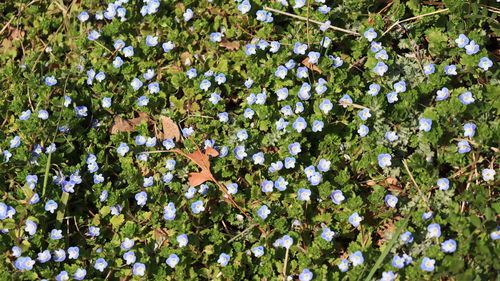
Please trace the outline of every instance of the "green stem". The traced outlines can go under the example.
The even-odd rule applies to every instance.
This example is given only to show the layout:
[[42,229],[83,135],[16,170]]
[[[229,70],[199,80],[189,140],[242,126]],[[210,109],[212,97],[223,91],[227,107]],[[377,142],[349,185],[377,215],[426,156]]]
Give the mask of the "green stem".
[[48,156],[46,165],[45,169],[43,185],[42,192],[42,198],[45,194],[46,188],[48,181],[49,172],[51,163],[51,157],[52,153],[49,153]]
[[69,193],[65,192],[64,191],[61,197],[61,207],[58,209],[56,217],[57,221],[56,226],[56,228],[59,228],[61,226],[65,213],[67,205],[67,203],[69,199]]

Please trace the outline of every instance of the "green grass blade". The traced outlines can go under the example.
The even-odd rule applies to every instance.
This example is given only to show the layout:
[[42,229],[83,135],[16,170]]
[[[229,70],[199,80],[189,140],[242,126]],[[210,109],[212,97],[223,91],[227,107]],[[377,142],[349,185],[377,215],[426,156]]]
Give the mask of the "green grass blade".
[[400,225],[395,231],[388,245],[386,246],[374,265],[371,270],[369,274],[364,280],[367,281],[373,280],[372,279],[374,275],[381,265],[385,258],[388,254],[396,242],[399,236],[403,229],[405,229],[408,223],[409,219],[410,218],[414,208],[412,207],[409,212],[408,216],[407,217],[403,219],[403,221]]

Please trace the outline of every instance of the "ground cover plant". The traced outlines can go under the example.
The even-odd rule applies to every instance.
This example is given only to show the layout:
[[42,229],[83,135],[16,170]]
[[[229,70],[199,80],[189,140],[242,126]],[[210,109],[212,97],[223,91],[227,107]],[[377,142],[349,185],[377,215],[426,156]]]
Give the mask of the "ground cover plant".
[[499,88],[498,83],[498,4],[494,1],[307,0],[243,1],[196,0],[40,1],[10,1],[1,4],[0,61],[1,118],[0,143],[0,280],[444,280],[496,280],[500,268],[498,261],[500,231],[498,191]]

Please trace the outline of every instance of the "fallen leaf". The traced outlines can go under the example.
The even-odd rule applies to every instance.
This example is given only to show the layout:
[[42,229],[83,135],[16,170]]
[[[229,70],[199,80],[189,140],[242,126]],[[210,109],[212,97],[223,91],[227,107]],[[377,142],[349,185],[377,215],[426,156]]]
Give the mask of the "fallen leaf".
[[207,171],[202,170],[202,172],[192,172],[187,175],[189,175],[188,179],[190,186],[196,187],[197,186],[207,181],[211,181],[211,174],[206,172]]
[[112,134],[116,134],[119,132],[129,132],[134,131],[136,126],[141,125],[142,121],[146,121],[148,123],[156,124],[156,122],[150,118],[147,114],[143,113],[139,113],[139,117],[134,118],[130,119],[125,119],[119,116],[115,116],[113,124],[110,129],[110,133]]
[[313,71],[315,71],[319,73],[321,73],[321,71],[315,64],[309,63],[309,57],[305,58],[302,62],[302,64],[303,64],[309,69]]
[[398,181],[396,178],[388,177],[390,178],[386,178],[385,182],[390,185],[395,185],[399,182]]
[[220,45],[221,47],[225,47],[226,48],[230,51],[238,50],[240,47],[240,42],[238,41],[223,41],[225,42],[221,42]]
[[215,157],[219,155],[219,152],[218,151],[211,147],[206,147],[205,150],[206,154],[210,156]]
[[184,52],[180,54],[181,61],[182,63],[187,66],[191,65],[191,60],[193,56],[188,52]]
[[162,136],[156,136],[163,140],[168,139],[174,139],[177,141],[181,140],[181,133],[179,128],[175,122],[171,119],[168,117],[164,116],[160,116],[160,121],[162,125],[163,134],[158,134]]
[[214,152],[209,149],[208,152],[203,153],[201,150],[198,150],[188,154],[183,152],[178,149],[173,149],[170,151],[183,155],[189,159],[201,168],[201,172],[192,172],[188,173],[188,179],[190,186],[195,187],[207,181],[214,181],[213,175],[211,174],[210,169],[209,154],[214,154]]

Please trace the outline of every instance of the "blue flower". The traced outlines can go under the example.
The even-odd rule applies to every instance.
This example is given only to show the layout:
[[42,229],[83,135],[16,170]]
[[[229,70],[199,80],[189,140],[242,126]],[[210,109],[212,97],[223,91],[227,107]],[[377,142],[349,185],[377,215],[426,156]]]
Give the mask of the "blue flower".
[[369,89],[369,91],[367,93],[372,96],[374,96],[378,95],[379,92],[381,88],[380,85],[376,84],[372,83],[374,84],[370,84]]
[[187,72],[186,70],[186,74],[189,80],[190,79],[197,77],[197,70],[193,68],[191,70],[190,68]]
[[203,201],[199,200],[191,204],[192,211],[196,214],[198,214],[203,211],[205,210],[205,208],[203,204]]
[[100,235],[100,229],[99,227],[91,226],[89,228],[88,234],[92,237],[96,237]]
[[168,258],[166,260],[166,264],[172,268],[173,268],[178,264],[180,260],[178,256],[175,254],[170,254]]
[[425,220],[428,220],[432,218],[433,218],[433,212],[431,211],[427,211],[429,212],[425,212],[422,214],[422,218]]
[[390,208],[395,208],[396,205],[398,201],[398,198],[395,196],[389,194],[385,196],[384,200],[387,206],[392,207]]
[[493,169],[486,168],[482,170],[482,177],[484,181],[493,181],[495,178],[496,171]]
[[252,157],[253,160],[255,165],[263,164],[265,159],[264,157],[264,153],[263,152],[259,152],[255,154]]
[[97,259],[95,264],[94,267],[95,269],[100,271],[103,272],[104,270],[108,265],[108,264],[105,259],[101,258]]
[[183,14],[184,21],[187,22],[193,17],[194,13],[191,9],[188,8],[188,10],[187,8]]
[[157,36],[153,36],[149,35],[147,36],[146,37],[146,45],[149,46],[156,46],[158,43],[158,38]]
[[300,143],[296,142],[293,143],[289,145],[288,146],[288,147],[290,154],[294,156],[299,154],[301,152],[301,148]]
[[165,53],[169,52],[175,48],[175,44],[171,41],[168,41],[164,43],[163,42],[162,47]]
[[300,133],[303,130],[307,127],[307,123],[304,118],[300,117],[298,117],[294,122],[292,126],[296,131]]
[[300,273],[299,278],[299,280],[302,281],[308,281],[312,280],[313,276],[313,274],[309,269],[305,269]]
[[54,76],[49,76],[45,78],[45,84],[48,86],[52,86],[56,85],[58,81],[57,80]]
[[425,118],[421,118],[419,121],[419,130],[423,131],[428,132],[430,131],[432,127],[432,122],[434,122],[430,119]]
[[270,44],[271,47],[270,48],[269,52],[273,53],[277,53],[279,51],[281,44],[277,41],[272,41]]
[[323,230],[322,235],[321,233],[321,238],[328,242],[331,242],[335,234],[335,232],[331,231],[328,227],[324,227]]
[[142,96],[138,98],[137,103],[138,106],[147,106],[148,102],[149,104],[149,100],[146,96]]
[[284,79],[287,74],[288,70],[287,68],[282,65],[281,66],[280,64],[275,72],[275,76],[279,78]]
[[113,46],[114,46],[115,50],[119,50],[123,48],[125,46],[125,42],[123,40],[119,39],[117,40],[116,40]]
[[442,178],[438,180],[437,183],[436,183],[439,188],[439,190],[448,190],[449,188],[449,180],[446,178]]
[[395,255],[392,260],[392,266],[396,267],[397,268],[402,268],[406,265],[405,261],[406,261],[404,258],[399,256],[400,255]]
[[164,218],[167,220],[171,220],[175,219],[176,215],[176,210],[175,205],[173,202],[169,202],[164,208]]
[[262,246],[256,246],[252,248],[252,251],[256,257],[260,257],[264,255],[264,247]]
[[331,161],[321,158],[317,166],[318,170],[322,172],[326,172],[330,170]]
[[78,268],[75,272],[73,277],[77,280],[83,280],[85,277],[87,273],[88,272],[84,269],[80,268]]
[[240,4],[238,6],[238,10],[243,14],[245,14],[251,10],[251,5],[249,1],[247,0],[244,1]]
[[160,90],[159,84],[158,82],[154,82],[149,84],[148,85],[148,89],[150,94],[154,94],[159,92]]
[[48,119],[49,115],[48,111],[44,110],[39,110],[38,114],[38,118],[43,119],[41,120],[46,120]]
[[267,207],[269,206],[264,205],[260,207],[258,211],[258,215],[263,219],[266,219],[271,212],[269,208]]
[[370,116],[371,118],[370,110],[367,108],[365,108],[358,112],[358,116],[364,121],[366,121]]
[[311,190],[302,188],[298,190],[298,199],[301,201],[308,201],[310,200]]
[[21,248],[17,247],[18,246],[13,246],[12,249],[12,255],[15,257],[20,257],[22,253],[22,252]]
[[377,39],[377,33],[373,30],[375,29],[372,28],[368,29],[368,30],[364,32],[364,37],[370,42],[372,42],[376,37]]
[[458,97],[461,103],[464,103],[462,104],[467,105],[474,102],[475,100],[470,90],[459,95],[459,97]]
[[290,248],[293,244],[294,241],[293,238],[288,235],[284,235],[279,241],[279,246],[286,248]]
[[113,61],[113,67],[116,68],[117,68],[123,65],[123,60],[120,56],[116,56],[116,57]]
[[330,195],[332,202],[338,205],[342,203],[345,199],[345,198],[341,190],[334,190]]
[[121,242],[120,247],[124,250],[129,250],[134,246],[135,242],[133,239],[125,238],[123,242]]
[[143,86],[143,82],[137,78],[134,78],[131,83],[132,84],[130,84],[135,91],[137,91]]
[[188,127],[184,128],[181,130],[183,135],[183,137],[187,137],[190,136],[194,133],[194,129],[191,127]]
[[247,155],[247,153],[245,151],[245,147],[243,146],[237,146],[234,150],[235,159],[240,160],[244,159]]
[[221,253],[217,261],[221,266],[226,266],[228,263],[230,259],[230,256],[229,255],[225,253]]
[[122,156],[124,156],[129,150],[129,146],[128,148],[127,144],[122,142],[117,149],[117,153],[118,153]]
[[52,229],[50,238],[53,240],[58,240],[62,238],[62,230],[54,229]]
[[86,11],[82,11],[77,17],[79,21],[80,20],[82,22],[84,22],[88,20],[89,19],[89,15]]
[[469,38],[463,34],[460,34],[458,38],[455,41],[455,42],[459,48],[464,48],[469,42]]
[[394,83],[393,87],[396,92],[398,93],[405,92],[406,90],[406,85],[405,81],[400,81],[395,83]]
[[141,206],[142,207],[146,204],[147,200],[147,193],[143,191],[138,193],[135,196],[136,202],[137,200],[137,205]]
[[448,65],[444,67],[444,71],[446,75],[457,75],[456,66],[457,65]]
[[124,48],[123,49],[122,51],[125,57],[132,57],[134,54],[134,48],[132,46],[128,46]]
[[137,276],[144,276],[146,268],[144,264],[142,263],[135,263],[133,267],[133,274]]
[[53,254],[53,260],[56,262],[63,262],[66,258],[66,252],[62,249],[58,249],[60,250],[55,250]]
[[380,76],[383,76],[388,69],[388,66],[383,62],[378,62],[374,68],[373,71]]
[[435,72],[435,68],[434,64],[430,63],[432,64],[428,64],[423,67],[424,71],[425,76],[426,75],[429,75]]
[[236,194],[238,191],[238,184],[236,183],[230,183],[226,184],[226,187],[229,194]]
[[304,55],[307,49],[308,48],[306,44],[303,44],[299,42],[296,42],[294,45],[294,53],[298,55]]
[[135,252],[133,251],[129,251],[125,253],[124,252],[123,258],[126,262],[127,265],[130,264],[134,263],[136,260]]
[[30,220],[27,220],[25,224],[26,226],[24,230],[30,235],[34,235],[36,232],[37,228],[37,224],[34,222]]
[[98,31],[94,30],[92,30],[87,37],[88,39],[92,41],[96,40],[100,37],[100,33]]
[[331,54],[328,58],[332,60],[332,67],[333,67],[337,68],[343,65],[343,61],[339,56],[335,57],[334,58]]
[[466,52],[466,54],[470,55],[477,54],[475,53],[479,52],[479,45],[475,43],[474,39],[473,41],[472,39],[469,44],[465,46]]
[[427,228],[428,234],[427,234],[429,238],[440,237],[441,235],[441,229],[439,224],[435,223],[436,224],[430,224]]
[[349,268],[349,261],[346,259],[344,259],[339,262],[338,267],[341,272],[346,272]]
[[56,277],[56,281],[64,281],[69,280],[69,276],[67,272],[63,270],[63,271],[60,272]]
[[383,47],[381,43],[380,42],[372,41],[370,47],[370,48],[373,53],[377,53],[379,51],[383,49]]
[[31,114],[31,110],[28,109],[28,110],[22,112],[19,117],[20,120],[26,120],[30,118]]
[[21,143],[20,137],[18,136],[16,136],[10,140],[10,148],[15,148],[19,147],[19,146]]
[[398,93],[396,92],[391,92],[386,95],[386,97],[388,102],[392,104],[393,103],[397,101],[398,101]]
[[357,131],[360,136],[360,137],[364,137],[369,133],[369,129],[365,124],[364,126],[363,124],[359,126],[358,131]]
[[288,69],[293,69],[295,67],[296,63],[293,59],[290,59],[286,64],[285,62],[285,67]]
[[442,89],[437,91],[436,94],[436,100],[439,101],[443,100],[449,97],[449,92],[448,88],[444,87]]
[[[311,86],[306,82],[307,83],[303,83],[298,93],[298,97],[302,100],[309,100],[311,96],[310,92]],[[295,113],[299,113],[304,110],[302,109],[297,108],[295,111]],[[298,102],[297,105],[299,104]]]
[[80,117],[84,117],[88,116],[87,110],[88,112],[88,110],[86,106],[78,106],[75,108],[76,116],[82,118]]
[[348,220],[350,224],[354,227],[358,227],[360,223],[363,219],[362,216],[361,218],[357,212],[354,212],[349,218]]
[[308,69],[305,67],[298,67],[297,70],[297,78],[308,78],[309,74],[308,76]]
[[456,241],[452,239],[449,239],[441,243],[441,250],[446,253],[452,253],[456,251],[457,245]]
[[262,50],[265,50],[269,45],[269,43],[265,40],[259,40],[257,44],[257,47]]
[[226,82],[226,78],[225,74],[221,73],[220,73],[213,79],[218,83],[216,84],[220,85]]
[[102,99],[102,104],[103,108],[107,108],[111,107],[112,101],[112,99],[108,97],[106,97]]
[[379,154],[378,157],[378,165],[382,168],[386,167],[391,166],[392,163],[391,162],[392,156],[389,154]]
[[486,71],[491,67],[493,66],[493,62],[487,57],[482,57],[478,65],[481,68]]
[[256,54],[256,46],[253,44],[247,44],[245,47],[245,51],[247,55],[252,55]]
[[490,233],[490,236],[492,240],[495,240],[500,239],[500,227],[496,227],[498,228],[494,231]]
[[425,271],[429,271],[429,272],[434,270],[435,260],[433,259],[427,258],[429,257],[424,257],[420,266],[421,269]]
[[470,151],[471,149],[469,142],[465,140],[463,140],[459,142],[458,143],[457,145],[458,153],[466,153]]
[[381,50],[375,54],[375,58],[378,60],[386,60],[388,59],[388,55],[386,51],[387,50]]
[[413,240],[414,239],[412,233],[409,231],[406,232],[402,234],[401,233],[400,239],[403,243],[408,244],[406,243],[411,243]]
[[397,132],[391,131],[385,133],[385,137],[388,142],[393,142],[398,140],[399,138],[396,133]]
[[188,244],[188,240],[189,240],[187,235],[186,234],[182,234],[178,236],[177,237],[176,239],[179,244],[179,247],[183,247],[187,245]]
[[349,259],[352,263],[353,267],[354,266],[360,265],[364,263],[364,259],[362,254],[361,251],[357,251],[352,254],[349,255]]
[[200,83],[200,84],[199,88],[205,91],[208,91],[209,87],[210,89],[211,83],[209,80],[205,79]]
[[214,32],[210,34],[210,40],[213,42],[221,42],[222,36],[223,36],[222,33],[218,32]]
[[49,250],[45,250],[42,252],[38,253],[38,258],[37,258],[40,263],[44,263],[50,260],[51,259],[51,255]]

